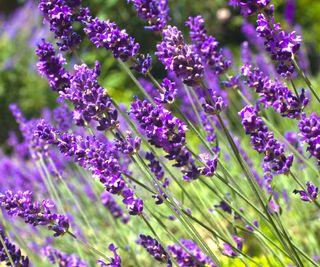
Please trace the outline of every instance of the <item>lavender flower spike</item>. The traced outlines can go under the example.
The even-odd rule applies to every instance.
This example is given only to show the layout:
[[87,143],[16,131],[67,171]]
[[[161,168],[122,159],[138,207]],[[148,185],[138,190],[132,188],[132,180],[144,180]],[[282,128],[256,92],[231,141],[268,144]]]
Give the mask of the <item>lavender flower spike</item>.
[[140,237],[139,241],[138,239],[138,244],[142,245],[152,257],[153,257],[158,261],[163,263],[167,263],[167,266],[169,267],[173,266],[172,265],[170,258],[168,254],[159,242],[155,239],[150,236],[148,236],[141,234]]
[[99,20],[97,17],[86,22],[86,26],[84,29],[90,40],[96,47],[103,47],[112,52],[115,58],[120,58],[123,62],[127,61],[131,58],[136,56],[140,47],[138,43],[135,43],[134,38],[130,37],[125,30],[121,30],[115,23],[108,20],[104,21]]
[[300,194],[300,196],[301,200],[307,202],[311,202],[315,200],[318,196],[318,187],[314,186],[309,180],[306,184],[307,186],[307,191],[301,190],[294,190],[293,193],[296,194]]
[[132,3],[137,12],[139,17],[145,20],[148,24],[149,25],[144,27],[152,31],[160,31],[164,29],[166,25],[167,21],[169,17],[168,15],[169,11],[168,0],[128,0],[128,3]]
[[181,79],[185,84],[192,86],[197,85],[202,77],[204,68],[200,56],[194,51],[194,47],[185,43],[182,33],[176,27],[172,26],[168,26],[162,33],[163,37],[163,41],[157,45],[157,50],[156,55],[168,71],[173,71],[177,77]]
[[53,231],[55,237],[65,234],[68,230],[69,226],[69,221],[66,216],[53,213],[52,209],[55,207],[54,203],[50,200],[43,200],[41,203],[32,201],[32,194],[29,190],[24,192],[20,191],[14,193],[8,189],[4,194],[0,194],[0,206],[6,210],[10,216],[17,216],[23,218],[25,222],[34,226],[43,225],[47,225],[49,229]]
[[303,112],[302,117],[302,118],[299,123],[299,127],[300,131],[301,141],[307,144],[308,145],[307,150],[311,155],[317,159],[318,165],[320,165],[320,118],[316,113],[312,113],[308,118]]

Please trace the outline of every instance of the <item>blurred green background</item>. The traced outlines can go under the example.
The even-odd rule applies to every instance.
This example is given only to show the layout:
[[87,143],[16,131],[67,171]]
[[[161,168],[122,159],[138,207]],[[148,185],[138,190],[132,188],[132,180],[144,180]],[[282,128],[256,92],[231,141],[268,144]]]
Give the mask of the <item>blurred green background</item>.
[[[8,129],[15,129],[17,126],[8,109],[10,103],[15,102],[19,104],[28,117],[37,116],[44,107],[55,107],[57,94],[51,92],[46,81],[37,74],[35,50],[37,42],[42,38],[53,40],[36,7],[38,1],[24,1],[0,0],[0,108],[1,112],[0,121],[1,128],[0,135],[0,144],[4,144],[8,134]],[[187,34],[184,24],[188,16],[202,14],[206,19],[209,32],[217,38],[222,46],[229,47],[237,59],[239,54],[239,45],[244,39],[240,29],[242,22],[242,18],[237,11],[232,10],[227,4],[226,0],[176,0],[169,1],[171,19],[170,23],[176,25]],[[126,4],[126,0],[93,0],[91,1],[83,1],[83,6],[89,6],[93,14],[103,18],[109,18],[128,31],[141,45],[142,51],[152,53],[155,49],[155,44],[160,40],[160,36],[143,29],[144,22],[137,18],[131,5]],[[88,64],[92,64],[96,60],[101,61],[103,66],[101,78],[101,82],[112,94],[125,100],[129,100],[135,92],[134,85],[107,51],[95,49],[85,41],[80,48],[79,55]],[[319,25],[320,21],[320,1],[308,0],[300,0],[296,2],[295,24],[301,25],[305,45],[311,64],[312,74],[317,78],[319,70],[320,29]],[[273,1],[276,6],[277,19],[281,21],[287,0],[281,1]],[[161,77],[164,69],[156,62],[153,72],[156,77]],[[77,63],[75,59],[70,59],[72,63]]]

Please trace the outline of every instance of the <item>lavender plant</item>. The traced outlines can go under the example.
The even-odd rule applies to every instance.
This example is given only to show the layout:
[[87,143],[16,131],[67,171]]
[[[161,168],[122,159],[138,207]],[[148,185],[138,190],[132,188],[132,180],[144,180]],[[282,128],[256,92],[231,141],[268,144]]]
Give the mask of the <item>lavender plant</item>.
[[[151,55],[139,51],[141,46],[132,35],[109,19],[103,20],[81,1],[58,0],[54,1],[40,0],[39,9],[54,36],[56,45],[44,39],[34,48],[38,58],[37,69],[57,98],[58,106],[55,110],[44,110],[41,117],[27,120],[18,105],[12,104],[10,108],[19,125],[22,141],[13,134],[8,142],[13,151],[11,157],[1,153],[0,167],[4,179],[0,179],[1,188],[9,188],[0,195],[1,223],[10,229],[17,244],[30,255],[31,262],[45,266],[52,264],[63,266],[178,266],[183,267],[218,266],[318,266],[319,245],[317,240],[319,204],[317,200],[318,195],[320,150],[319,116],[314,111],[314,100],[319,101],[318,94],[296,59],[299,55],[302,37],[294,32],[287,32],[276,21],[271,0],[248,1],[230,0],[230,5],[239,9],[244,18],[243,30],[248,40],[241,45],[241,61],[240,65],[205,27],[205,19],[201,16],[189,17],[185,24],[189,30],[189,37],[185,37],[178,27],[171,25],[168,0],[129,0],[128,4],[146,24],[145,28],[160,38],[154,56],[159,61],[153,63]],[[98,53],[110,53],[121,68],[132,80],[139,91],[130,103],[122,103],[102,81],[106,75],[102,62],[96,61],[93,67],[82,58],[83,47],[93,53],[100,48],[106,48]],[[1,259],[11,266],[29,266],[29,260],[1,234]],[[162,63],[163,77],[155,79],[152,65]],[[41,225],[54,232],[54,238],[44,239],[48,233],[41,229]],[[249,16],[256,17],[256,29],[247,21]],[[43,199],[41,203],[33,200],[32,194]],[[304,80],[308,88],[296,88]],[[39,247],[46,259],[39,258]],[[15,219],[18,215],[25,223]],[[254,49],[261,54],[255,56]]]

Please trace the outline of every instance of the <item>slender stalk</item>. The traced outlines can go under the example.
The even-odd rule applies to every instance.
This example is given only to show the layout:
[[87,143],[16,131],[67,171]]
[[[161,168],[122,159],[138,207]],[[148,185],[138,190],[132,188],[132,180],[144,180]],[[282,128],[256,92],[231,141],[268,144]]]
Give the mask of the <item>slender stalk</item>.
[[14,267],[16,266],[14,263],[12,258],[10,254],[3,238],[0,232],[0,241],[4,249],[6,254],[7,254],[10,264]]

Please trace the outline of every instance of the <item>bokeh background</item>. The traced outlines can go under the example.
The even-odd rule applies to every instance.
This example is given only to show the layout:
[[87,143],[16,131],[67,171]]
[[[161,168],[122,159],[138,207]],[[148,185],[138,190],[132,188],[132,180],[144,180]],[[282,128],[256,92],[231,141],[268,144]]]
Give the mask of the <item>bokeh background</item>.
[[[9,130],[15,130],[17,126],[8,109],[10,103],[17,102],[28,117],[38,116],[44,107],[53,108],[56,104],[56,97],[50,90],[46,81],[37,74],[35,50],[37,44],[41,38],[53,39],[37,9],[37,1],[31,0],[24,1],[0,0],[0,128],[0,145],[4,146]],[[241,30],[243,20],[238,11],[234,11],[228,6],[228,0],[170,0],[171,23],[177,26],[186,33],[185,20],[191,15],[201,14],[205,17],[209,31],[220,41],[221,45],[230,48],[235,60],[239,59],[240,44],[244,39]],[[309,70],[313,75],[314,79],[318,79],[319,75],[320,61],[319,55],[320,47],[320,1],[310,0],[281,0],[275,2],[277,20],[281,20],[286,12],[288,4],[296,6],[291,25],[285,27],[297,28],[303,34],[304,48],[308,55],[310,66]],[[132,7],[126,4],[126,0],[93,0],[83,1],[85,6],[89,6],[91,10],[101,18],[109,18],[116,21],[118,25],[124,28],[142,44],[142,51],[147,52],[153,51],[160,37],[143,29],[143,21],[136,17]],[[88,49],[89,44],[83,43],[80,52],[84,60],[90,64],[97,60],[101,61],[103,65],[101,80],[102,85],[108,89],[111,95],[129,101],[136,92],[133,84],[109,53],[104,50]],[[155,76],[161,77],[164,69],[156,63],[153,70]]]

